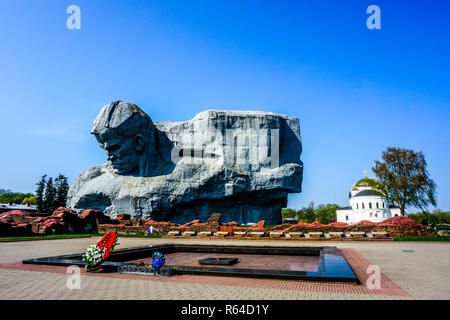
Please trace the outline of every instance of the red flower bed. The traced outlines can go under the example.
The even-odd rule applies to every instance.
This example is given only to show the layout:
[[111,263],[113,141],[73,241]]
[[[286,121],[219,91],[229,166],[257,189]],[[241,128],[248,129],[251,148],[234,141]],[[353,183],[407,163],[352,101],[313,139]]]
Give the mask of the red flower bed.
[[[295,232],[347,232],[356,231],[363,232],[384,231],[388,232],[391,236],[410,236],[431,235],[435,233],[432,229],[424,227],[418,224],[413,220],[402,216],[387,219],[379,223],[376,223],[364,220],[352,225],[341,222],[336,222],[326,225],[319,222],[308,223],[300,222],[296,224],[283,224],[268,228],[265,227],[265,221],[259,221],[256,225],[249,227],[240,227],[237,222],[220,223],[220,214],[214,212],[214,225],[208,222],[202,223],[198,220],[193,220],[182,225],[169,222],[164,222],[145,219],[141,219],[140,224],[133,227],[121,225],[120,232],[131,233],[139,232],[141,227],[143,233],[148,226],[152,225],[157,228],[160,234],[167,234],[170,230],[189,231],[209,231],[213,232],[220,231],[232,232],[237,231],[261,231],[268,232],[272,231]],[[101,224],[100,228],[102,232],[107,232],[113,230],[114,225],[109,225]],[[211,217],[208,221],[212,220]]]
[[367,220],[363,220],[358,222],[352,225],[356,226],[374,226],[378,224]]
[[338,227],[336,228],[341,228],[349,226],[348,225],[348,224],[341,222],[334,222],[326,226],[329,226],[334,228]]
[[261,220],[263,221],[260,221],[256,224],[248,228],[248,230],[260,230],[264,229],[265,224],[265,220]]
[[403,216],[399,216],[395,217],[389,218],[377,224],[377,225],[384,226],[400,225],[413,226],[417,226],[421,225],[419,224],[415,221],[407,217]]

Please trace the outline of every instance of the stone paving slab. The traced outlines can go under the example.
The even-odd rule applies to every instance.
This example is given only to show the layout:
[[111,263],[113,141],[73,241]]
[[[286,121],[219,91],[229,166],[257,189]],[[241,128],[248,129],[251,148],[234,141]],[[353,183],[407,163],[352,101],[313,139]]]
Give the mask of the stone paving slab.
[[[351,267],[358,275],[363,285],[358,285],[345,283],[327,282],[297,281],[270,279],[264,279],[233,277],[212,276],[182,275],[171,277],[153,277],[138,275],[119,274],[115,272],[109,273],[89,273],[81,268],[81,274],[87,276],[103,277],[112,279],[123,278],[137,280],[182,283],[192,283],[210,285],[230,286],[267,289],[276,289],[327,293],[362,294],[398,296],[410,296],[405,291],[383,274],[381,276],[380,288],[375,289],[371,289],[366,286],[366,281],[369,276],[365,272],[370,263],[353,249],[348,248],[341,250],[346,259],[352,261]],[[55,266],[23,264],[20,262],[0,264],[0,269],[4,268],[9,269],[26,271],[49,272],[62,274],[66,273],[67,268]]]
[[[360,263],[371,263],[379,265],[384,276],[410,296],[401,295],[395,290],[388,295],[361,294],[356,291],[344,293],[311,291],[300,287],[293,288],[289,281],[273,280],[284,284],[276,288],[260,281],[265,279],[239,279],[240,283],[223,284],[215,277],[190,276],[195,278],[185,282],[140,279],[101,277],[81,275],[82,286],[80,290],[69,290],[66,286],[68,275],[62,273],[7,269],[0,268],[0,299],[201,299],[248,299],[252,300],[267,299],[415,299],[450,299],[450,281],[447,268],[450,264],[450,245],[446,243],[384,242],[371,243],[367,242],[359,243],[327,242],[326,245],[352,249],[360,256]],[[0,243],[0,263],[15,262],[23,259],[83,252],[88,245],[96,242],[96,238],[72,239]],[[193,239],[143,239],[119,238],[121,248],[164,243],[205,243],[205,241]],[[259,241],[253,243],[249,241],[234,241],[226,242],[219,240],[217,245],[278,245],[295,246],[300,244],[290,241],[283,242]],[[308,242],[307,246],[324,246],[324,242]],[[243,281],[250,281],[254,286],[243,286]],[[415,250],[413,252],[402,252],[403,249]],[[207,244],[212,244],[212,240],[207,240]],[[237,281],[228,277],[228,281]],[[255,283],[261,285],[255,288]]]

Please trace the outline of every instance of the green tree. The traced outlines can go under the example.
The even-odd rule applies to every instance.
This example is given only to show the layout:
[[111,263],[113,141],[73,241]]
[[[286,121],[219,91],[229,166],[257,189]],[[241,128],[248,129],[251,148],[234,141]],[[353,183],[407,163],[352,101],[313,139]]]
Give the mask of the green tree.
[[43,202],[43,211],[48,213],[52,213],[56,208],[55,206],[56,190],[53,184],[53,179],[51,176],[47,181],[45,189],[45,194]]
[[47,175],[43,175],[38,183],[36,183],[37,187],[36,194],[37,210],[40,212],[43,212],[44,210],[44,194],[46,182],[46,179]]
[[305,216],[306,212],[306,208],[302,208],[296,211],[296,217],[299,222],[306,222],[306,218]]
[[305,207],[304,214],[304,219],[307,223],[311,223],[315,221],[314,203],[312,201],[306,209]]
[[284,208],[286,209],[282,209],[281,214],[282,214],[282,218],[295,218],[297,212],[296,211],[296,210],[289,208]]
[[336,204],[328,204],[324,206],[323,205],[319,206],[318,207],[315,211],[315,215],[316,215],[318,221],[323,224],[329,224],[336,221],[336,209],[340,207]]
[[28,203],[30,205],[36,205],[37,203],[37,201],[35,196],[29,196],[31,197],[27,197],[23,199],[22,204],[26,204]]
[[67,194],[69,189],[69,185],[67,179],[68,178],[61,174],[60,173],[56,179],[55,178],[55,183],[56,195],[54,207],[58,208],[58,207],[62,206],[66,207],[67,198]]
[[22,204],[24,199],[33,196],[31,193],[4,193],[0,195],[0,203],[9,203]]
[[424,211],[426,212],[421,212],[414,214],[408,214],[408,218],[410,218],[414,220],[418,223],[424,225],[431,225],[448,224],[450,221],[450,216],[449,212],[431,213]]
[[406,206],[414,206],[424,210],[428,204],[436,205],[436,198],[435,194],[436,186],[434,182],[429,176],[427,169],[427,164],[423,153],[407,149],[389,147],[387,150],[382,153],[383,162],[375,161],[375,165],[372,169],[379,181],[381,190],[386,198],[389,202],[398,206],[404,217]]

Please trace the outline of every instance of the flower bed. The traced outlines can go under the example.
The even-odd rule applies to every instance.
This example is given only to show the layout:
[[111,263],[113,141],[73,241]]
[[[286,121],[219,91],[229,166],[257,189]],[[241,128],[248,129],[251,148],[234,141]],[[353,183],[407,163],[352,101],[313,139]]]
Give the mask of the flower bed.
[[296,224],[283,224],[267,228],[265,226],[265,221],[260,221],[256,225],[249,227],[243,227],[235,222],[220,224],[220,215],[214,212],[214,223],[209,222],[211,218],[205,223],[195,220],[181,225],[169,222],[158,222],[153,220],[143,219],[135,219],[135,224],[131,226],[112,224],[99,224],[99,232],[107,232],[115,229],[119,232],[125,234],[142,234],[149,226],[153,226],[159,230],[159,234],[167,235],[171,231],[180,231],[181,234],[187,231],[195,232],[198,234],[203,231],[209,231],[213,233],[219,232],[227,232],[231,234],[235,232],[264,232],[268,235],[272,232],[282,232],[285,234],[291,232],[300,232],[304,233],[319,232],[327,233],[332,232],[342,232],[346,233],[353,232],[363,232],[367,233],[376,232],[386,232],[392,237],[410,237],[435,236],[436,232],[431,228],[420,225],[413,220],[406,217],[400,216],[387,219],[379,223],[375,223],[365,220],[352,225],[340,222],[336,222],[326,225],[319,222],[308,223],[300,222]]

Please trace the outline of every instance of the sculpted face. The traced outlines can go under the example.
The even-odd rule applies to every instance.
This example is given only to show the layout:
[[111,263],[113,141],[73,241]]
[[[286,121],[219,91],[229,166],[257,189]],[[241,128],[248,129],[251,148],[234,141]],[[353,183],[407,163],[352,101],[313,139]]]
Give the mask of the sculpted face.
[[131,174],[137,172],[139,169],[139,163],[141,155],[144,145],[144,140],[142,136],[138,134],[134,138],[132,137],[118,136],[114,138],[110,138],[103,143],[103,147],[106,151],[107,159],[110,162],[116,173],[124,175],[125,174]]
[[106,152],[107,159],[116,173],[122,175],[150,176],[154,158],[154,140],[155,128],[149,116],[135,105],[127,102],[119,101],[115,101],[103,107],[94,122],[94,126],[91,132],[96,138],[100,145]]

